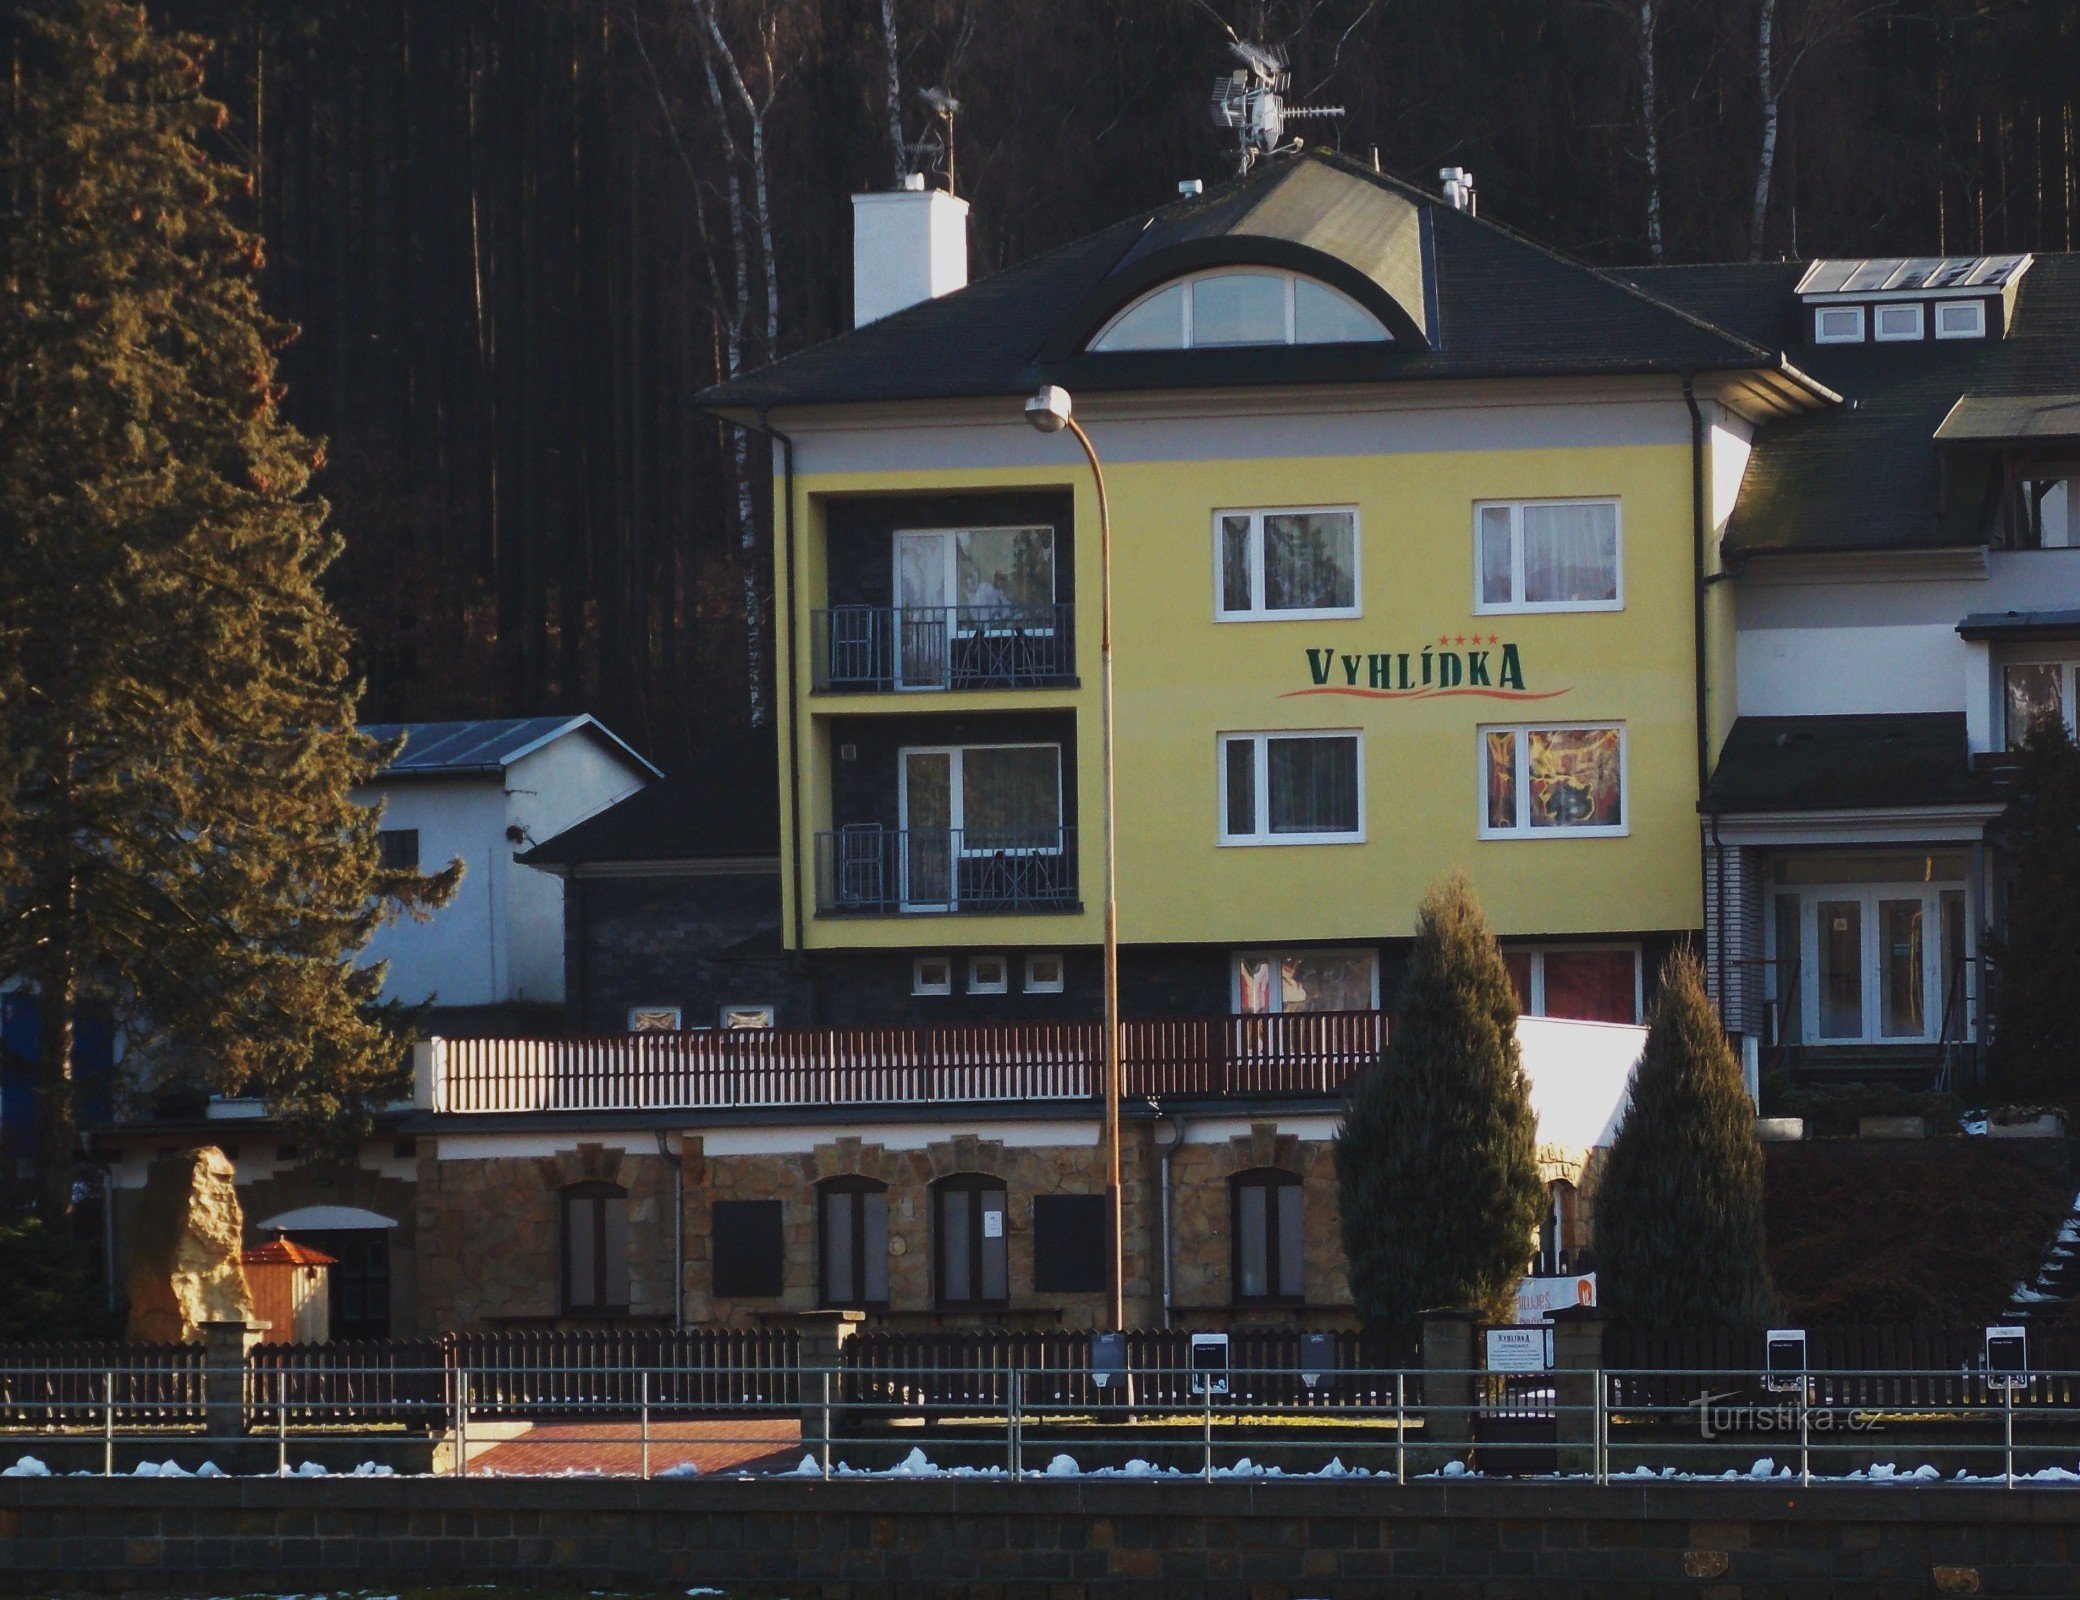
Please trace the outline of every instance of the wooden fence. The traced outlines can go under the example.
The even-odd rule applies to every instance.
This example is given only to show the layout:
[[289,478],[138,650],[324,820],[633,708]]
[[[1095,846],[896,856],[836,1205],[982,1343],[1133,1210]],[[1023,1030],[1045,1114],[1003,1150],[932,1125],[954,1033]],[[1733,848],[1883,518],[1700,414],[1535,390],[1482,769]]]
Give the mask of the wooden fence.
[[198,1344],[129,1344],[114,1342],[82,1342],[0,1345],[0,1426],[31,1429],[76,1426],[84,1420],[101,1420],[111,1403],[127,1424],[182,1426],[203,1422],[203,1347]]
[[[546,1039],[435,1038],[416,1046],[416,1097],[423,1109],[454,1113],[604,1111],[1090,1100],[1102,1093],[1103,1029],[1094,1020],[832,1029],[731,1030]],[[1384,1013],[1365,1011],[1134,1020],[1121,1024],[1122,1076],[1126,1095],[1214,1098],[1339,1094],[1352,1077],[1380,1062],[1388,1030]]]

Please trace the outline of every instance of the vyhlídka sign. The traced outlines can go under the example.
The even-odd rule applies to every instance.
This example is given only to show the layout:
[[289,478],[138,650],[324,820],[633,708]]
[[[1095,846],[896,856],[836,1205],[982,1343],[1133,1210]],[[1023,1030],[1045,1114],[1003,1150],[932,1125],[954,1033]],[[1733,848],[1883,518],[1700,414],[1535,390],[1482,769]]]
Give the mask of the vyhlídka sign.
[[1281,698],[1332,695],[1371,699],[1425,699],[1467,696],[1507,701],[1543,701],[1569,693],[1569,688],[1544,689],[1529,687],[1520,647],[1493,634],[1440,634],[1437,641],[1409,650],[1354,653],[1315,647],[1305,649],[1309,685],[1282,693]]

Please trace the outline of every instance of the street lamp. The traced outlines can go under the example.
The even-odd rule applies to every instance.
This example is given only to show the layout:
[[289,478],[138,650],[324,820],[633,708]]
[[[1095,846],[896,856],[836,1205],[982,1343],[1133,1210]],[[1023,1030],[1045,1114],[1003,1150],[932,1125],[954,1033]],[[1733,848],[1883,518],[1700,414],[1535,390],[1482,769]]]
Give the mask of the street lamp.
[[1120,1042],[1113,710],[1112,574],[1109,508],[1101,465],[1090,438],[1074,418],[1071,394],[1059,386],[1045,385],[1024,404],[1027,422],[1045,435],[1068,430],[1081,447],[1093,473],[1099,517],[1101,590],[1101,727],[1103,807],[1103,870],[1104,894],[1102,978],[1103,1008],[1102,1046],[1105,1093],[1104,1128],[1111,1230],[1111,1326],[1123,1329],[1123,1207],[1120,1110],[1123,1088]]

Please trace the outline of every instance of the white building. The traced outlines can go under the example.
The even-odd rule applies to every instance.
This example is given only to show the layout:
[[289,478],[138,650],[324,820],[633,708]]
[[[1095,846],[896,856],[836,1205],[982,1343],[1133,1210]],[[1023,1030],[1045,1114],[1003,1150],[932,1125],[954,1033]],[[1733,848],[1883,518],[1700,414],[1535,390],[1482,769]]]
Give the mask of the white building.
[[395,920],[373,938],[363,960],[388,962],[384,998],[437,1007],[436,1023],[451,1032],[500,1027],[552,1031],[560,1025],[564,986],[562,882],[517,864],[514,857],[624,798],[659,776],[658,770],[590,715],[462,722],[367,725],[363,730],[380,739],[406,738],[402,752],[357,798],[384,806],[382,836],[387,861],[434,871],[459,858],[466,869],[453,900],[425,922]]

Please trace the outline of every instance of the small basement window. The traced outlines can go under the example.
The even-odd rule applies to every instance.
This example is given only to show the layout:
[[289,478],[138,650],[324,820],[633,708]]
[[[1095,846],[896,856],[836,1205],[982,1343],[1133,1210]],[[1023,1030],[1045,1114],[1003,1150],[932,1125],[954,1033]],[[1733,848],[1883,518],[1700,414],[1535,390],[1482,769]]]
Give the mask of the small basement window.
[[967,989],[970,994],[987,995],[1002,995],[1008,992],[1008,959],[1001,955],[977,955],[970,958]]
[[1024,972],[1024,992],[1029,993],[1061,994],[1065,988],[1065,971],[1063,957],[1058,953],[1033,953],[1026,956]]
[[1879,342],[1918,342],[1923,338],[1924,328],[1923,307],[1917,303],[1879,305],[1876,309],[1875,339]]
[[1939,302],[1935,309],[1935,338],[1939,340],[1985,338],[1987,332],[1984,302],[1976,300],[1950,302]]
[[1815,315],[1815,343],[1822,344],[1863,342],[1865,337],[1865,309],[1860,306],[1834,306],[1819,308]]
[[915,959],[913,966],[913,996],[949,996],[952,992],[952,958],[945,956],[922,956]]

